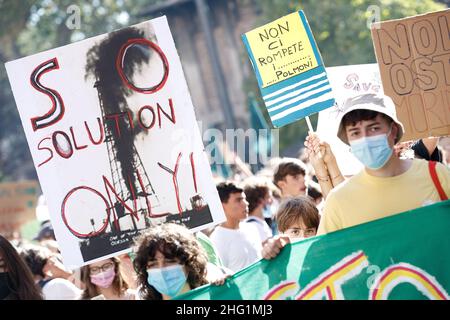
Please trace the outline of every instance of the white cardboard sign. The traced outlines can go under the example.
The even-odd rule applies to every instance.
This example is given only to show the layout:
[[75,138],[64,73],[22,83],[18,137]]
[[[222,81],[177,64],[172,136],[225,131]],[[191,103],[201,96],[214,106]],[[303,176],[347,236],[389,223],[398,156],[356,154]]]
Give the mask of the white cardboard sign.
[[129,251],[134,238],[152,225],[172,221],[184,224],[193,231],[210,227],[225,220],[222,206],[215,187],[179,58],[165,16],[113,32],[6,63],[8,75],[41,185],[49,207],[51,219],[66,267],[74,268]]

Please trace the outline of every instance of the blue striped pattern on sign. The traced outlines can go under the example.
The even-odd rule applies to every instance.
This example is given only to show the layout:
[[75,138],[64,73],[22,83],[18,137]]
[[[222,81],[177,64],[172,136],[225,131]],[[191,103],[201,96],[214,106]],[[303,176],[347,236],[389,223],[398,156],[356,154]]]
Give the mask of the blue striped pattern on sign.
[[263,99],[274,127],[280,127],[332,106],[334,102],[330,84],[324,67],[321,65],[316,68],[271,86],[265,88],[261,88]]
[[316,59],[318,64],[316,68],[309,70],[266,87],[262,87],[262,80],[252,51],[246,35],[242,35],[242,39],[246,48],[255,73],[262,96],[274,127],[281,127],[333,106],[335,102],[328,79],[323,62],[306,18],[303,11],[299,11],[299,17],[304,25]]

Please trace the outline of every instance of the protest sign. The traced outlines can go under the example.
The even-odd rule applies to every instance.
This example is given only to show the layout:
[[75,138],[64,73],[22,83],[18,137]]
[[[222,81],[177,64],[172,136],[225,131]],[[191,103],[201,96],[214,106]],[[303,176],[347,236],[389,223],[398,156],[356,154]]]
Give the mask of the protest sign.
[[349,228],[321,236],[310,238],[286,246],[274,260],[261,260],[235,274],[222,286],[203,286],[178,297],[178,299],[247,300],[273,300],[296,299],[303,300],[316,299],[341,300],[428,299],[449,300],[450,280],[450,239],[447,234],[450,227],[450,201],[446,201]]
[[46,197],[55,234],[62,251],[65,265],[73,268],[129,251],[134,238],[153,225],[168,222],[183,223],[194,232],[224,221],[224,215],[207,160],[181,64],[165,16],[144,23],[7,63],[8,75],[43,191]]
[[376,23],[372,25],[371,32],[385,94],[392,98],[396,106],[398,117],[405,127],[405,132],[401,141],[407,141],[432,136],[450,135],[450,20],[450,9],[402,19]]
[[319,112],[317,129],[317,133],[321,139],[329,144],[336,158],[339,167],[343,175],[348,176],[354,175],[362,169],[363,165],[353,155],[349,150],[349,146],[342,142],[337,136],[339,114],[343,109],[343,105],[346,99],[355,96],[368,93],[379,94],[383,94],[379,72],[377,64],[364,64],[362,65],[355,65],[332,67],[326,69],[336,102],[334,106]]
[[39,185],[37,181],[22,181],[20,182],[8,182],[0,184],[0,234],[10,233],[19,230],[22,225],[35,218],[35,210],[37,202],[39,189]]
[[323,62],[309,26],[303,11],[299,11],[288,15],[246,33],[242,37],[255,72],[260,90],[272,122],[273,126],[280,127],[332,106],[334,101]]

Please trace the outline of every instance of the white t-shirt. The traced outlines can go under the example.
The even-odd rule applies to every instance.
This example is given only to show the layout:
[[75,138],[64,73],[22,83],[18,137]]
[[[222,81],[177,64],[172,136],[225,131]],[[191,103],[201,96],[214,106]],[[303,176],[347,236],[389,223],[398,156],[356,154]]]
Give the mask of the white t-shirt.
[[216,247],[219,255],[225,267],[231,269],[234,273],[261,259],[261,252],[262,248],[258,233],[255,228],[251,226],[247,226],[247,223],[241,223],[238,229],[230,229],[219,226],[217,226],[210,236],[211,240]]
[[224,267],[220,267],[209,262],[208,261],[206,270],[207,270],[206,276],[207,282],[211,283],[219,279],[223,278],[227,275],[232,275],[233,271],[229,269]]
[[71,282],[65,279],[59,278],[55,278],[46,283],[42,289],[46,301],[47,300],[78,300],[82,294],[82,290],[77,287]]
[[267,224],[265,220],[255,216],[250,216],[246,219],[246,223],[255,227],[260,237],[260,241],[262,242],[269,238],[273,236],[272,231],[268,224]]

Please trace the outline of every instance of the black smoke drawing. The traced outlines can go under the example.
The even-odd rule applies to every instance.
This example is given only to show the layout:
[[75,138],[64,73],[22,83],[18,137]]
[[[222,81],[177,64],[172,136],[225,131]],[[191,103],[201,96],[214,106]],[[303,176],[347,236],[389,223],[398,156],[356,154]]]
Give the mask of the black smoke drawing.
[[[95,77],[97,90],[98,90],[102,108],[105,114],[118,114],[124,112],[129,112],[134,120],[133,111],[128,108],[126,98],[135,92],[124,85],[115,67],[115,61],[121,47],[128,39],[144,37],[144,32],[135,28],[127,28],[110,34],[105,40],[90,49],[87,54],[86,77],[91,76]],[[136,194],[136,178],[134,174],[137,165],[133,162],[134,145],[134,141],[137,134],[140,133],[139,126],[133,126],[133,130],[126,116],[118,118],[120,133],[120,139],[115,127],[115,121],[105,121],[105,125],[110,132],[115,132],[114,147],[116,151],[118,161],[121,167],[122,177],[130,177],[132,183],[127,185],[128,187],[133,186],[134,190],[128,189],[130,194]],[[142,50],[137,46],[132,46],[127,52],[127,62],[123,68],[126,75],[130,79],[143,63],[148,62],[151,57],[151,50]]]
[[[116,60],[124,45],[131,39],[146,39],[145,31],[132,27],[112,33],[88,51],[85,69],[85,79],[94,78],[97,91],[104,124],[105,136],[105,142],[107,147],[113,185],[119,196],[124,202],[132,201],[136,198],[141,201],[149,196],[154,197],[159,202],[135,145],[136,138],[141,133],[150,135],[149,131],[141,130],[134,118],[132,110],[127,106],[127,98],[136,93],[125,84],[116,66]],[[89,237],[79,243],[84,262],[112,253],[127,249],[137,235],[141,232],[136,223],[133,215],[128,213],[121,202],[117,198],[111,209],[119,219],[129,214],[134,227],[132,230],[122,230],[119,222],[109,222],[112,231]],[[185,224],[189,229],[212,222],[212,217],[208,204],[204,202],[201,194],[194,194],[190,199],[192,209],[177,213],[164,212],[156,214],[149,212],[150,208],[139,202],[136,214],[144,218],[146,228],[150,227],[155,223],[172,222]],[[122,69],[126,79],[132,79],[150,60],[155,52],[139,44],[135,44],[127,48]],[[107,116],[120,114],[127,116],[114,117],[113,121]],[[158,70],[151,68],[150,73],[158,72]],[[150,218],[163,218],[152,220]]]

